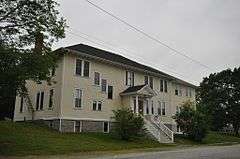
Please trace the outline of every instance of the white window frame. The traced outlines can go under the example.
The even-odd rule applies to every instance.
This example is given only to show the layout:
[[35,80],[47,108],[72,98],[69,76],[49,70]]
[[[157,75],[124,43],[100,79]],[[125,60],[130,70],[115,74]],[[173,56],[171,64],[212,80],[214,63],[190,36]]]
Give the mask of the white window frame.
[[[93,109],[93,105],[92,106],[92,110],[95,111],[102,111],[103,102],[101,101],[94,100],[93,102],[94,103],[92,104],[96,103],[96,110]],[[99,110],[99,105],[97,104],[101,103],[101,110]]]
[[[108,85],[107,79],[102,79],[101,80],[101,92],[107,93]],[[103,84],[102,80],[105,80],[106,82],[106,87],[105,88],[107,89],[103,90],[103,88],[102,90]]]
[[[101,74],[100,73],[95,71],[94,74],[94,81],[94,85],[99,86],[101,86]],[[99,84],[97,84],[95,83],[96,81],[95,82],[96,77],[96,73],[100,74],[99,75]]]
[[82,131],[82,121],[74,121],[74,133],[76,133],[76,127],[75,129],[76,123],[76,122],[80,122],[80,129],[79,133],[83,132]]
[[[103,133],[109,133],[110,127],[110,122],[108,121],[103,121]],[[104,123],[108,123],[108,125],[107,132],[104,131]]]
[[[80,88],[75,88],[74,91],[74,108],[78,109],[82,109],[83,105],[83,90]],[[79,90],[81,93],[80,99],[81,99],[80,107],[76,107],[75,103],[76,95],[76,90]]]
[[126,77],[127,75],[126,80],[127,80],[126,83],[127,86],[134,86],[134,72],[132,71],[126,71]]
[[[91,73],[91,62],[87,60],[84,60],[80,58],[76,58],[75,63],[75,70],[74,74],[77,76],[79,76],[89,78]],[[81,75],[76,74],[76,66],[77,60],[81,60],[82,61],[81,66]],[[84,76],[84,65],[85,61],[88,62],[89,62],[89,75],[88,76]]]

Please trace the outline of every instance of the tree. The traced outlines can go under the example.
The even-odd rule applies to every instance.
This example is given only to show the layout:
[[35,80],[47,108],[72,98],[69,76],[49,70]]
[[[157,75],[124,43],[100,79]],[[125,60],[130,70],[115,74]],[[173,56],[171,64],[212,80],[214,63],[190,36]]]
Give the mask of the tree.
[[115,132],[119,135],[122,140],[128,140],[132,138],[136,137],[144,133],[144,127],[143,129],[144,123],[144,121],[142,117],[135,114],[130,109],[126,108],[123,107],[123,108],[116,110],[112,111],[114,112],[114,116],[113,119],[115,119]]
[[177,123],[180,127],[184,135],[196,141],[200,141],[206,136],[207,130],[207,123],[203,114],[193,108],[194,106],[192,102],[188,101],[182,105],[182,106],[180,110],[175,116],[176,121]]
[[199,109],[206,114],[209,118],[211,122],[210,121],[212,130],[220,130],[228,124],[232,125],[236,134],[238,134],[240,126],[240,88],[240,68],[236,68],[233,70],[228,69],[220,72],[212,74],[208,77],[204,78],[200,85],[199,90],[199,101],[200,105]]
[[51,51],[52,44],[60,38],[65,37],[64,32],[66,25],[64,18],[58,18],[59,13],[56,9],[58,4],[52,0],[33,0],[29,1],[23,0],[1,0],[0,3],[0,104],[1,112],[8,106],[5,101],[14,99],[16,92],[23,96],[27,96],[27,90],[25,86],[26,80],[32,80],[37,82],[41,82],[41,80],[47,80],[50,84],[51,78],[50,71],[56,67],[56,61],[58,60],[58,56]]

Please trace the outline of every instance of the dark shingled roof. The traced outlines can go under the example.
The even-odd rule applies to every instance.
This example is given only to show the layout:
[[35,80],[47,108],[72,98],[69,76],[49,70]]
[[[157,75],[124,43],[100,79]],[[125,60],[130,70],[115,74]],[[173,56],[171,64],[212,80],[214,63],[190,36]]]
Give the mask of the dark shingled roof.
[[67,49],[73,50],[88,54],[89,55],[94,56],[108,60],[115,62],[116,62],[124,64],[135,67],[146,70],[148,70],[155,73],[161,74],[165,76],[171,76],[165,73],[150,67],[136,62],[120,55],[110,52],[96,48],[86,45],[82,44],[78,44],[76,45],[65,47]]
[[121,93],[122,94],[123,93],[127,93],[136,92],[140,90],[145,86],[147,85],[136,85],[138,86],[133,86],[128,88]]
[[162,75],[170,79],[173,79],[183,83],[190,86],[195,87],[197,86],[179,79],[167,74],[163,72],[153,68],[139,63],[122,56],[114,53],[103,50],[90,46],[83,44],[76,44],[78,45],[74,45],[66,47],[63,49],[68,49],[74,51],[81,52],[91,56],[93,56],[107,60],[123,64],[134,67],[145,70]]

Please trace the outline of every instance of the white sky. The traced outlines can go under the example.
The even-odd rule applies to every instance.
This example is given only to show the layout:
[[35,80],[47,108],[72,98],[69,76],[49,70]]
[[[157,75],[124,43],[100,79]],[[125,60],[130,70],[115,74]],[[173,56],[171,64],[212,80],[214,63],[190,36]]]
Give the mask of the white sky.
[[59,41],[53,47],[57,48],[82,43],[86,44],[117,53],[136,61],[153,67],[187,81],[192,83],[198,85],[202,78],[213,72],[219,71],[227,68],[240,67],[240,0],[145,0],[90,0],[94,3],[126,21],[163,42],[208,66],[212,68],[212,70],[207,69],[181,56],[140,34],[125,25],[93,7],[84,0],[56,0],[60,5],[59,9],[62,16],[66,18],[69,30],[66,34],[66,38]]

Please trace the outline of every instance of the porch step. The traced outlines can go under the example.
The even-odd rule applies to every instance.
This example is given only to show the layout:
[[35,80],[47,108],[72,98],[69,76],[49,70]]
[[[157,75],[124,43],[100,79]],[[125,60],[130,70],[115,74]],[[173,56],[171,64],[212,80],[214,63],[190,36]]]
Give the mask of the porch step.
[[144,116],[145,127],[148,132],[148,135],[157,140],[158,142],[163,143],[173,143],[173,133],[169,128],[159,121],[158,122],[154,121],[152,117],[146,116],[145,118]]

